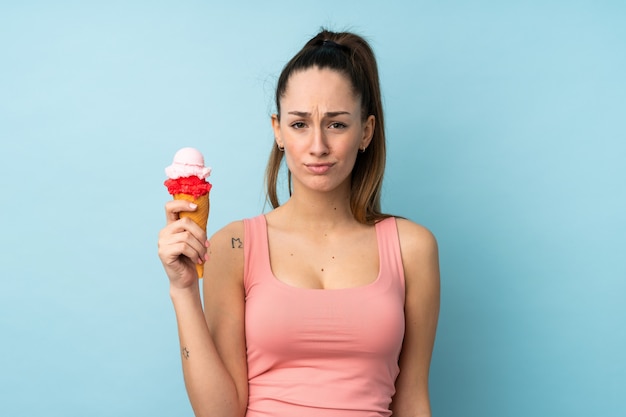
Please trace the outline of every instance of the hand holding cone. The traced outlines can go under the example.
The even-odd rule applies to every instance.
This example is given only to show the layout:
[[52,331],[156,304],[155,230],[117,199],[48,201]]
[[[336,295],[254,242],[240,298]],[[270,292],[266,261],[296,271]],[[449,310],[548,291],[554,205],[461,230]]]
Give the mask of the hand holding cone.
[[[173,163],[165,169],[166,173],[169,178],[164,183],[168,190],[175,200],[184,200],[189,201],[197,205],[196,210],[191,212],[180,212],[180,218],[189,217],[206,232],[210,205],[209,193],[213,185],[204,179],[210,175],[211,169],[204,166],[204,159],[201,153],[197,150],[193,148],[182,148],[175,154]],[[196,269],[198,274],[198,278],[202,278],[204,273],[204,264],[196,264]]]

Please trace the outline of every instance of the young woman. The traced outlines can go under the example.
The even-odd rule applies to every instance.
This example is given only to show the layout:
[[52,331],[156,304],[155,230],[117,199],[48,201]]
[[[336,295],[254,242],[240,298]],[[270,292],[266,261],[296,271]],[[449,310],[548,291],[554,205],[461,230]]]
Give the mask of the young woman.
[[[310,40],[282,71],[276,90],[276,112],[271,119],[275,140],[267,169],[268,198],[274,208],[269,213],[229,224],[208,240],[202,230],[178,213],[195,209],[185,201],[171,201],[166,204],[167,225],[159,236],[159,254],[170,281],[170,292],[177,318],[185,383],[196,416],[299,416],[430,416],[428,376],[439,311],[439,272],[436,240],[427,229],[410,221],[381,213],[379,201],[385,163],[384,122],[376,60],[368,43],[357,34],[323,31]],[[278,201],[276,183],[282,160],[288,168],[290,198],[282,204]],[[205,263],[202,304],[195,263]]]

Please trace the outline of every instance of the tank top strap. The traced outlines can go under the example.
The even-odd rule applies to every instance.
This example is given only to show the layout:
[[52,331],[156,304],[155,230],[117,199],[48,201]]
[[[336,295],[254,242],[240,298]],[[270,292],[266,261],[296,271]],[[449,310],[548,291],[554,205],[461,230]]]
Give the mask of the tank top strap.
[[262,277],[267,273],[271,273],[271,268],[269,264],[269,249],[267,235],[267,226],[265,217],[263,214],[243,220],[244,224],[244,286],[247,292],[255,283],[254,281]]
[[396,217],[388,217],[375,224],[376,232],[379,249],[381,277],[388,277],[394,281],[404,292],[405,286],[405,278],[397,226]]

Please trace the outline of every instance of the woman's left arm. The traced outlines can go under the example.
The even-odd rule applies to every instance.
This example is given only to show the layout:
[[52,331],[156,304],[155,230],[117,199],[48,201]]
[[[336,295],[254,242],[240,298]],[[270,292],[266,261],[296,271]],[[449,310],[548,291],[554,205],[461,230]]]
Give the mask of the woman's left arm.
[[400,372],[396,382],[396,392],[391,405],[394,417],[431,417],[428,383],[430,365],[438,320],[440,300],[440,282],[437,240],[429,230],[408,220],[397,219],[398,229],[405,275],[405,335],[399,361]]

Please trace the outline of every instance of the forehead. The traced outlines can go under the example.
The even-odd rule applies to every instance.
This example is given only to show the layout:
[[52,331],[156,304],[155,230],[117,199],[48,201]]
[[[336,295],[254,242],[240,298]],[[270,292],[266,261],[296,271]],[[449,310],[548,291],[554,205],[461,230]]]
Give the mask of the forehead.
[[322,69],[314,67],[308,69],[295,72],[291,75],[287,83],[285,92],[281,100],[281,107],[303,106],[346,107],[354,107],[359,105],[358,98],[355,94],[354,90],[348,77],[344,74],[338,71],[326,68]]

